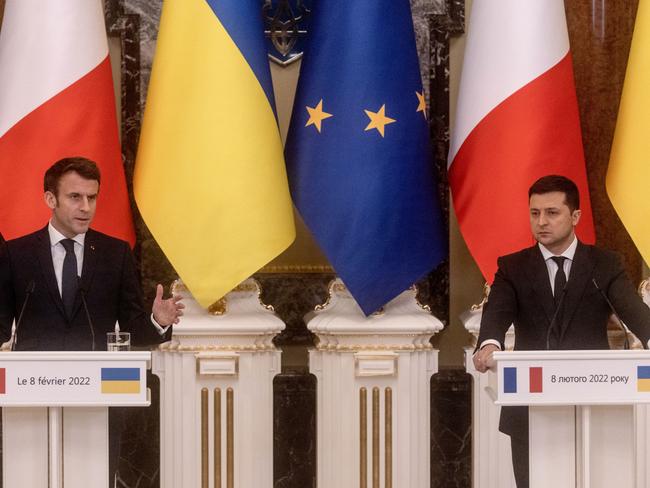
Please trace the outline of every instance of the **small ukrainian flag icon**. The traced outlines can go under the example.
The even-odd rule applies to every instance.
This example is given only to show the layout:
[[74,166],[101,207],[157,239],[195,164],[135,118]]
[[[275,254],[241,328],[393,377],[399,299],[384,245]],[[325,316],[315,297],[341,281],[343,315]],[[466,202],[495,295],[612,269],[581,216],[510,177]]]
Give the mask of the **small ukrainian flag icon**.
[[101,392],[105,394],[136,394],[140,393],[140,368],[101,368]]
[[637,366],[637,392],[650,392],[650,366]]

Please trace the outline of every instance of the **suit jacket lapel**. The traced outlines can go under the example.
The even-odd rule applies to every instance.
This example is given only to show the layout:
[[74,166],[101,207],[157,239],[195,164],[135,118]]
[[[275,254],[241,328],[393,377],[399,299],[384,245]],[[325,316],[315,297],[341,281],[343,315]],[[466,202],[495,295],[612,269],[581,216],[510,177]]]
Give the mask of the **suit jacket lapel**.
[[45,283],[53,301],[63,316],[66,316],[62,300],[56,279],[52,258],[51,245],[47,226],[37,234],[36,245],[36,251]]
[[529,247],[529,255],[528,259],[529,263],[525,268],[532,285],[546,315],[548,323],[552,318],[555,311],[555,304],[548,274],[548,270],[544,259],[538,246]]
[[76,298],[73,316],[78,312],[82,304],[81,297],[81,293],[88,294],[96,266],[96,240],[94,231],[89,229],[86,235],[84,243],[84,255],[82,272],[80,282],[80,289]]
[[567,294],[564,301],[564,309],[562,315],[560,343],[570,325],[571,320],[586,289],[590,285],[593,274],[594,263],[591,258],[590,248],[578,241],[578,243],[567,283]]

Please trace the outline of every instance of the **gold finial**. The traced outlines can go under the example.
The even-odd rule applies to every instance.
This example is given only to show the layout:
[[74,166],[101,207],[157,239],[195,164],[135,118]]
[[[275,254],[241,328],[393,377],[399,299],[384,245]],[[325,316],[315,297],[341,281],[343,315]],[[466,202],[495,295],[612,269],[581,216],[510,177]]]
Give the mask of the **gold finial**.
[[487,302],[491,288],[487,281],[484,285],[483,290],[483,296],[481,302],[477,304],[472,305],[470,308],[471,311],[480,311]]

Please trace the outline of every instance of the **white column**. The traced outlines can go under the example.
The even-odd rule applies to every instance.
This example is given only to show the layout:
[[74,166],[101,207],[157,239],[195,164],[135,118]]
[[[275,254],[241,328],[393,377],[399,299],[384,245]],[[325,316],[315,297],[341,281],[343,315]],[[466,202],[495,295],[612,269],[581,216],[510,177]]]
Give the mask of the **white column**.
[[437,370],[437,353],[428,342],[444,325],[430,313],[428,307],[418,304],[414,288],[405,292],[385,306],[383,310],[366,318],[339,279],[330,285],[328,302],[306,317],[307,326],[318,338],[317,348],[310,351],[310,370],[317,378],[317,487],[322,488],[357,487],[380,488],[430,488],[430,378]]
[[[467,348],[465,352],[466,370],[472,377],[473,381],[472,392],[472,403],[473,407],[472,418],[472,456],[473,488],[516,488],[512,466],[510,442],[510,437],[498,431],[500,412],[500,407],[495,405],[493,401],[486,391],[488,384],[488,378],[486,374],[479,373],[474,367],[472,360],[474,348]],[[477,339],[480,327],[483,302],[460,315],[460,319],[466,329]],[[506,334],[506,349],[511,350],[514,344],[514,331],[512,326]]]
[[187,291],[181,291],[186,309],[181,325],[175,326],[172,341],[163,345],[153,355],[153,373],[160,377],[161,403],[161,488],[216,486],[227,488],[272,488],[273,481],[273,378],[280,370],[280,352],[272,343],[272,338],[284,329],[284,324],[274,313],[272,308],[261,303],[259,285],[253,280],[248,280],[226,296],[212,314],[206,311],[193,300]]

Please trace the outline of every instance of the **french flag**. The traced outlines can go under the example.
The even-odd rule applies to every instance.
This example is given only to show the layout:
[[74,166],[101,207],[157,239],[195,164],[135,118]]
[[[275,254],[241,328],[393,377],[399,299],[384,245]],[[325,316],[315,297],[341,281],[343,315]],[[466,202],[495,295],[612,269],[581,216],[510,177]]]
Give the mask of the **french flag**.
[[42,227],[49,219],[49,210],[43,202],[43,176],[46,169],[58,159],[73,156],[82,156],[95,161],[102,172],[100,199],[93,228],[134,243],[135,237],[119,142],[113,83],[101,0],[7,0],[0,35],[0,230],[6,238],[14,238]]
[[496,268],[496,258],[533,244],[529,223],[527,190],[535,180],[547,174],[561,174],[575,181],[580,191],[582,215],[577,231],[583,242],[594,243],[595,237],[586,173],[577,101],[563,0],[474,0],[471,12],[454,128],[451,136],[448,171],[454,206],[460,228],[469,249],[487,281],[492,282]]
[[[504,393],[518,393],[519,389],[518,384],[518,368],[514,367],[504,367],[503,372],[503,389]],[[530,367],[528,370],[528,393],[543,393],[543,367]]]

